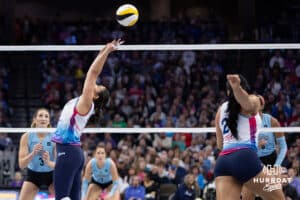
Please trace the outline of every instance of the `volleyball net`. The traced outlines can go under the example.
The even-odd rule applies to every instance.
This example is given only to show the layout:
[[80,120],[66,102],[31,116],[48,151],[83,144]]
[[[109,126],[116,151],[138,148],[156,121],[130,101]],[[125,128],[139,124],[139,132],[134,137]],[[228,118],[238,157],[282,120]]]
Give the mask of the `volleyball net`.
[[[132,134],[153,133],[200,133],[198,134],[205,133],[215,133],[216,129],[213,127],[210,127],[206,128],[84,128],[83,133],[95,134],[100,133],[109,133]],[[0,128],[0,133],[20,133],[29,132],[50,133],[55,132],[56,128]],[[299,133],[300,131],[300,127],[279,127],[275,128],[263,128],[259,129],[259,132],[266,133],[282,132],[289,133]]]
[[[263,44],[258,44],[157,44],[145,45],[141,44],[137,45],[122,45],[119,47],[119,51],[128,51],[128,55],[134,52],[146,51],[173,52],[188,51],[199,52],[232,52],[233,57],[238,54],[250,52],[255,58],[255,54],[261,54],[257,51],[265,51],[269,52],[273,50],[280,50],[284,51],[291,50],[300,50],[300,44],[296,43]],[[0,46],[0,51],[8,55],[12,56],[15,54],[20,54],[24,55],[24,53],[29,54],[37,52],[40,52],[44,54],[48,52],[54,53],[55,52],[97,52],[105,45],[7,45],[5,46]],[[197,133],[201,134],[208,133],[215,133],[215,127],[193,127],[193,128],[181,126],[178,128],[162,126],[164,128],[144,128],[139,128],[88,128],[84,129],[83,133],[117,133],[121,134],[148,133]],[[19,128],[0,128],[0,133],[21,133],[33,131],[42,132],[54,132],[56,128],[49,128],[45,129],[37,128],[17,127]],[[296,124],[296,126],[292,127],[265,128],[261,128],[259,132],[275,132],[298,133],[300,132],[300,126]],[[196,57],[194,62],[199,61]],[[251,69],[247,70],[251,72]],[[232,72],[234,70],[228,70]]]
[[[194,50],[200,50],[204,51],[213,50],[262,50],[285,49],[300,49],[300,43],[280,43],[276,44],[264,43],[260,43],[258,44],[155,44],[151,45],[151,44],[144,45],[140,44],[130,45],[121,45],[118,50],[121,51],[173,51]],[[97,51],[104,47],[104,45],[2,45],[0,47],[0,51],[5,52],[9,52],[36,51],[40,52],[41,51]]]

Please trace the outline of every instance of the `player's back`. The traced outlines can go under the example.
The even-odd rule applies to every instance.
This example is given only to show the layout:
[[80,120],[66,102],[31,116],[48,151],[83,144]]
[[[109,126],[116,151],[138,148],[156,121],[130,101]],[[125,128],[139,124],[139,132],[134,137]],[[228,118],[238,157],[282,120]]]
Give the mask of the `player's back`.
[[222,132],[223,136],[223,151],[234,151],[238,149],[245,148],[252,148],[256,150],[257,138],[258,131],[261,126],[261,119],[258,113],[249,117],[242,114],[239,114],[237,121],[237,132],[238,138],[235,138],[232,134],[230,129],[228,125],[228,114],[227,110],[228,106],[228,102],[226,102],[221,105],[220,110],[220,121],[218,122]]
[[77,103],[79,99],[79,97],[76,98],[72,99],[67,103],[66,104],[63,109],[58,123],[57,128],[52,139],[52,141],[56,142],[57,143],[63,144],[80,145],[80,138],[81,134],[91,115],[93,114],[94,110],[94,106],[93,102],[90,110],[86,115],[82,115],[77,111],[76,106]]

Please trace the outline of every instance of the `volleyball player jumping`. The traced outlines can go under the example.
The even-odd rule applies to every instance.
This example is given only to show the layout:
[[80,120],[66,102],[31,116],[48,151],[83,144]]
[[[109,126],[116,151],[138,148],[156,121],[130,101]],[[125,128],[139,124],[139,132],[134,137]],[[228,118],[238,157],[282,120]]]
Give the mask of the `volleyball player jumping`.
[[99,113],[101,109],[107,104],[109,97],[109,92],[104,86],[96,84],[97,78],[101,72],[105,62],[109,54],[117,49],[119,45],[123,43],[120,39],[107,44],[99,53],[88,70],[84,84],[81,96],[73,99],[66,103],[62,111],[56,130],[52,139],[57,145],[57,157],[54,174],[55,200],[80,200],[81,192],[80,193],[81,183],[81,174],[84,162],[84,156],[81,147],[80,138],[81,134],[91,115],[95,113]]

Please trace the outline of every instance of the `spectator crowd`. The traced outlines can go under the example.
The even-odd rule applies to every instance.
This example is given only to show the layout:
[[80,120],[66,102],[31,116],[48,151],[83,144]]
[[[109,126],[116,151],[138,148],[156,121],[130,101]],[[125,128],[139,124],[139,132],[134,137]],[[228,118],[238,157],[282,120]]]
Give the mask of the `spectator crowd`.
[[[126,127],[130,128],[141,127],[214,127],[214,119],[218,106],[226,100],[225,76],[230,70],[228,66],[231,52],[219,51],[157,51],[125,52],[121,51],[110,55],[98,81],[109,88],[111,98],[98,121],[93,119],[89,127]],[[168,132],[151,134],[146,133],[136,134],[84,134],[82,138],[86,161],[92,158],[95,147],[100,143],[104,144],[109,157],[116,163],[122,180],[122,193],[125,200],[134,199],[156,200],[163,192],[163,186],[169,186],[168,190],[173,192],[173,199],[194,199],[198,197],[205,199],[215,199],[213,170],[218,153],[215,134],[208,133],[192,134],[187,132],[179,133]],[[27,18],[16,21],[16,41],[34,44],[40,43],[45,44],[86,44],[107,42],[112,38],[123,38],[130,43],[220,43],[229,41],[226,28],[215,16],[207,19],[191,19],[178,17],[171,22],[162,22],[142,23],[128,31],[116,27],[109,21],[82,24],[42,23]],[[278,50],[274,51],[257,51],[253,58],[256,64],[253,69],[256,73],[255,79],[250,81],[253,90],[264,96],[266,104],[265,111],[277,118],[283,127],[300,126],[300,50]],[[52,127],[56,126],[63,104],[81,93],[85,73],[96,54],[79,52],[62,52],[54,53],[46,52],[40,54],[40,68],[42,76],[42,96],[45,107],[50,110]],[[295,199],[300,197],[299,169],[300,165],[300,138],[295,134],[286,134],[288,152],[283,163],[293,180],[285,189],[286,198]],[[8,90],[8,84],[5,78],[6,70],[0,68],[0,85],[2,89],[0,93],[0,122],[6,123],[7,103],[4,90]],[[16,177],[11,186],[20,186],[20,174],[16,171]],[[266,34],[257,34],[257,41],[265,41]],[[0,138],[0,149],[6,141]]]

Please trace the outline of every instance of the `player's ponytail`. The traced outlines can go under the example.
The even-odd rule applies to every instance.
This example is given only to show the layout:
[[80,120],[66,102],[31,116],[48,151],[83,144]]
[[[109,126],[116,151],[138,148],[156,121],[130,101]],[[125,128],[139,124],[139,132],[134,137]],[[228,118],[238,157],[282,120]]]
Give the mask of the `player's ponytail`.
[[109,100],[109,96],[110,96],[109,92],[106,88],[102,90],[98,94],[99,97],[93,101],[94,105],[94,112],[95,112],[93,117],[91,118],[94,120],[92,120],[95,124],[96,126],[99,122],[99,118],[100,119],[102,109],[103,109],[108,102]]

